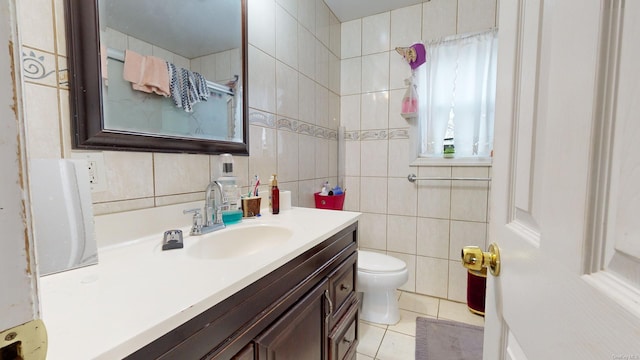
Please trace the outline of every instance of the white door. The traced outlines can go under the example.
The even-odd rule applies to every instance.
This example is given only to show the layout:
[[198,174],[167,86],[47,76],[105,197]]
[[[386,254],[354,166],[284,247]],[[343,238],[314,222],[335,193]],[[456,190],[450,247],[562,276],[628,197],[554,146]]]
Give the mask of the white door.
[[0,199],[0,269],[2,273],[0,284],[0,357],[8,357],[18,351],[26,359],[43,359],[46,354],[46,336],[43,325],[39,320],[39,308],[37,288],[37,274],[34,257],[34,247],[30,211],[24,130],[20,74],[20,55],[17,34],[15,0],[0,0]]
[[551,359],[640,359],[640,150],[640,16],[640,1],[608,0],[501,0],[499,13],[500,43],[490,230],[490,241],[498,244],[501,250],[501,274],[497,277],[488,276],[484,359],[544,360]]

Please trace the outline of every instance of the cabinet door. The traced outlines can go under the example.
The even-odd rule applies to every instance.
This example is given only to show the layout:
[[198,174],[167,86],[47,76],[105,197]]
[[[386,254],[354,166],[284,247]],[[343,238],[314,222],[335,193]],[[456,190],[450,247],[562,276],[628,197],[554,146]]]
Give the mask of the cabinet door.
[[358,341],[359,326],[358,317],[359,301],[356,300],[351,303],[346,313],[332,330],[329,335],[329,360],[347,360],[353,358],[356,352]]
[[329,290],[327,280],[324,280],[312,290],[268,328],[255,340],[257,351],[256,359],[263,360],[323,360],[327,358],[326,349],[328,331],[327,326],[328,321],[327,314]]

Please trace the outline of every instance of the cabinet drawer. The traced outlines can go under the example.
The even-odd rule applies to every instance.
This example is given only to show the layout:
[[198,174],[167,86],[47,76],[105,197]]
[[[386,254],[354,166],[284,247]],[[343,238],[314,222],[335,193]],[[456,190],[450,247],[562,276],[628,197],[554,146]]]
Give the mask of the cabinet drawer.
[[355,300],[348,309],[345,315],[330,333],[329,338],[329,350],[330,348],[329,360],[345,360],[352,359],[355,355],[358,343],[358,314],[359,302]]
[[329,283],[331,300],[333,305],[333,312],[331,318],[330,325],[332,326],[342,317],[352,301],[355,299],[355,289],[357,270],[357,253],[354,253],[342,263],[334,272],[329,275]]

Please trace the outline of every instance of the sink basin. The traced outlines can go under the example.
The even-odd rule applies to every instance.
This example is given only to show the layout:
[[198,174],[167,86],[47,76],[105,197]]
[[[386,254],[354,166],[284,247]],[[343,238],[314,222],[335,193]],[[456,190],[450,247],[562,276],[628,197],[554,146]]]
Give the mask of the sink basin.
[[251,255],[285,243],[292,237],[292,231],[284,227],[269,225],[254,225],[245,227],[229,228],[197,237],[193,237],[197,242],[188,249],[188,254],[194,257],[204,259],[226,259]]

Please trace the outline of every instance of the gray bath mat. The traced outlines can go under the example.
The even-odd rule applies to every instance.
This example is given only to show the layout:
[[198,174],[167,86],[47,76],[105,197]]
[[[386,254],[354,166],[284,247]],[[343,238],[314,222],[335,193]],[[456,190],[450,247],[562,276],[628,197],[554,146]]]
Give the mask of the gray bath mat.
[[484,331],[483,327],[477,326],[451,321],[418,317],[416,321],[416,360],[482,360],[483,342],[483,335]]

